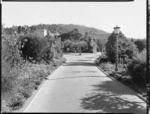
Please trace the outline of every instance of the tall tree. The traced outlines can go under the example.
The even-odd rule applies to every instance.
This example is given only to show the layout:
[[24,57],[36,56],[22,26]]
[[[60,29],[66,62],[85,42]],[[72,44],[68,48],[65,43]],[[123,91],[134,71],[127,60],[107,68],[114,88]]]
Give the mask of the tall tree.
[[[131,59],[136,55],[137,51],[137,49],[134,43],[127,39],[122,32],[119,33],[118,42],[118,57],[121,58],[126,57],[130,59]],[[108,57],[111,62],[115,62],[116,45],[116,38],[117,38],[115,34],[113,32],[109,37],[107,42],[106,45],[106,53]]]
[[146,40],[144,39],[138,39],[134,41],[135,44],[139,50],[139,52],[143,51],[146,47]]

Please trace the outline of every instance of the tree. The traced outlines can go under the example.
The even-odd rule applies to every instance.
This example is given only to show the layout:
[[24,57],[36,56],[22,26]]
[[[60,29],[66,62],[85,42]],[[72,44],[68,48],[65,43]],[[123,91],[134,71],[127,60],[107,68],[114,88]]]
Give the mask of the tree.
[[[134,43],[127,39],[122,32],[119,33],[118,42],[118,57],[121,58],[125,57],[125,56],[130,59],[132,59],[136,54],[137,53],[137,49]],[[113,32],[109,37],[107,42],[106,45],[106,53],[110,61],[114,63],[115,61],[116,45],[116,36]]]
[[75,29],[70,32],[69,33],[72,41],[76,41],[81,39],[82,35],[78,30],[79,29]]
[[67,40],[71,40],[70,34],[66,33],[64,33],[60,35],[61,39],[62,42],[63,40],[63,42]]
[[144,49],[145,47],[146,49],[146,40],[144,39],[138,39],[134,41],[135,44],[139,50],[139,52],[143,51]]
[[96,42],[98,50],[99,51],[103,52],[102,51],[104,47],[104,44],[103,44],[101,39],[96,39]]
[[143,50],[143,51],[137,54],[131,62],[130,61],[127,67],[130,74],[133,80],[134,81],[139,85],[141,85],[145,87],[146,85],[145,86],[146,76],[146,49]]
[[66,53],[67,52],[69,48],[70,51],[72,43],[70,40],[66,40],[64,43],[64,45],[63,49]]
[[20,49],[22,53],[22,57],[26,60],[32,61],[33,60],[37,61],[35,62],[39,62],[43,59],[45,61],[51,60],[49,59],[52,57],[49,57],[52,51],[52,40],[50,43],[50,40],[49,42],[47,38],[43,38],[41,34],[36,34],[39,32],[33,32],[35,33],[30,33],[30,34],[25,36],[21,36],[18,41],[18,42],[20,41],[21,42],[21,46]]
[[93,42],[92,38],[90,37],[89,37],[87,42],[88,44],[88,52],[92,52],[93,48],[92,42]]
[[88,45],[86,41],[79,41],[78,46],[79,47],[81,47],[81,52],[87,52],[88,50]]
[[79,43],[77,42],[72,42],[71,48],[71,52],[79,52]]

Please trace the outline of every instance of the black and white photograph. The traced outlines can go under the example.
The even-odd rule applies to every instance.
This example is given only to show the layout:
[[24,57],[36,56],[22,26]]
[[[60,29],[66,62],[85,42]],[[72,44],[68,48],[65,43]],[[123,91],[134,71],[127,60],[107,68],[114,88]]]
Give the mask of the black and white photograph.
[[72,113],[116,113],[149,114],[149,107],[147,101],[149,99],[147,90],[149,90],[146,78],[147,72],[147,31],[147,0],[138,0],[119,2],[118,1],[114,2],[92,2],[92,0],[87,2],[75,1],[71,2],[67,1],[58,1],[60,2],[50,1],[39,2],[27,1],[22,2],[16,1],[1,1],[2,10],[1,13],[2,17],[1,24],[1,113],[10,112],[14,112],[29,113],[33,112],[40,113],[65,113],[63,112]]

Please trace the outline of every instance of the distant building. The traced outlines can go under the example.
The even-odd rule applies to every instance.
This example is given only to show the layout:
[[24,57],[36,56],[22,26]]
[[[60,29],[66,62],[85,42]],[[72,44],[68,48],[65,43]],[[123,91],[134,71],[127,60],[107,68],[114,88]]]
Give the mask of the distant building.
[[44,29],[44,37],[48,35],[53,37],[56,38],[60,35],[58,32],[52,33],[50,30]]
[[48,30],[44,29],[44,38],[47,34],[47,31]]

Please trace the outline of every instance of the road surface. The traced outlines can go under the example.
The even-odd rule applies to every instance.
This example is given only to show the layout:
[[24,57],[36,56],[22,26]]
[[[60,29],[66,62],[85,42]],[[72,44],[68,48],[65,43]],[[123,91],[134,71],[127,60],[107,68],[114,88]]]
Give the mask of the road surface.
[[105,113],[109,113],[113,112],[114,113],[125,112],[137,114],[146,114],[146,109],[145,111],[146,104],[145,102],[138,97],[137,97],[135,93],[128,88],[116,81],[108,77],[94,65],[94,60],[100,55],[98,54],[81,54],[83,55],[75,54],[69,54],[64,56],[67,60],[66,64],[63,65],[58,68],[53,74],[49,76],[48,80],[44,83],[38,92],[25,109],[24,112],[90,112]]

